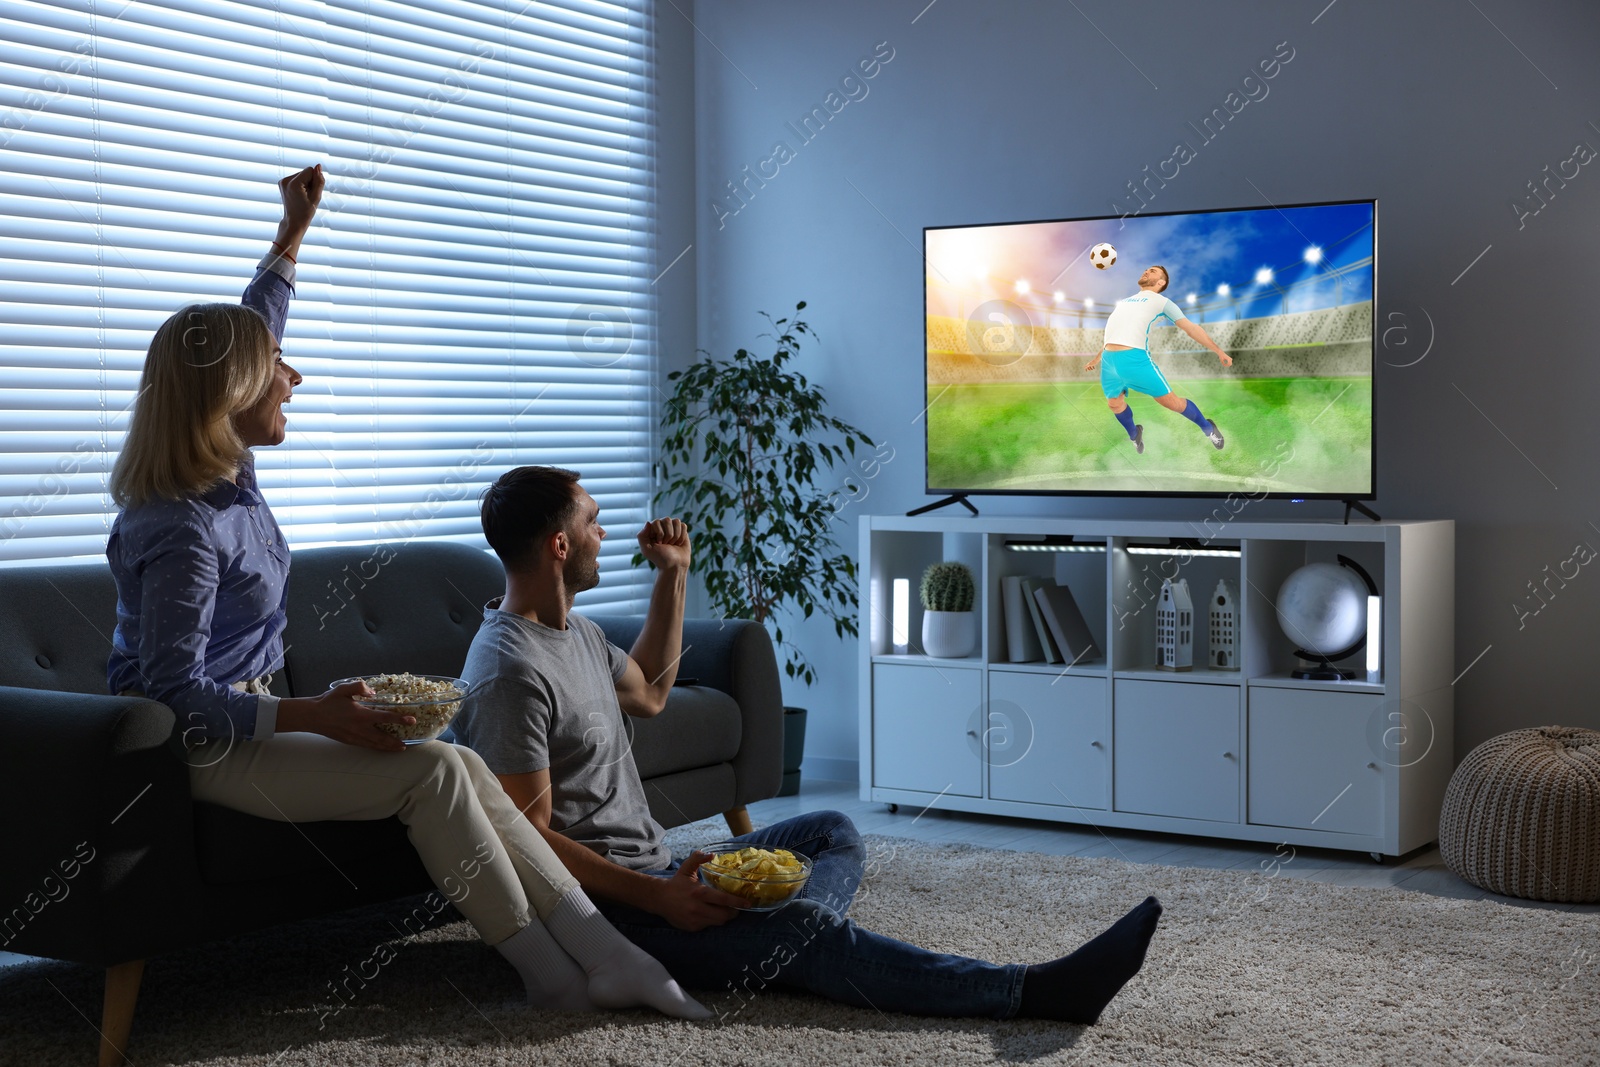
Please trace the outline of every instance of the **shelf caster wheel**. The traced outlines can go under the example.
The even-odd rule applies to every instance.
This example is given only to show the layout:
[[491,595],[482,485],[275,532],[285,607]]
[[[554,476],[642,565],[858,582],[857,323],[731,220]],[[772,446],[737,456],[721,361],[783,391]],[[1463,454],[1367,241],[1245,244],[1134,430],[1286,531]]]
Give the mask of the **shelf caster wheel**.
[[889,813],[894,814],[898,813],[899,809],[899,805],[896,803],[888,803],[888,809]]
[[1380,865],[1384,863],[1384,857],[1381,853],[1373,851],[1375,852],[1368,852],[1374,862],[1380,864]]

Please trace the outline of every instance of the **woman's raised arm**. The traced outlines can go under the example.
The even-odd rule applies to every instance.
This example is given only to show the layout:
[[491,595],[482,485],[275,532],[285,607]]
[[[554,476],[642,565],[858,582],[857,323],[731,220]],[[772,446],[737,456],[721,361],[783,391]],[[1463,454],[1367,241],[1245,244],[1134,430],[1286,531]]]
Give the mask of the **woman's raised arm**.
[[285,177],[278,183],[283,206],[283,214],[272,249],[292,260],[297,260],[301,241],[308,230],[322,196],[325,180],[320,163]]
[[302,240],[308,230],[322,196],[325,180],[320,164],[299,171],[280,180],[278,184],[284,211],[271,249],[258,265],[256,273],[241,297],[241,303],[255,311],[266,321],[275,339],[281,342],[294,289],[296,261]]

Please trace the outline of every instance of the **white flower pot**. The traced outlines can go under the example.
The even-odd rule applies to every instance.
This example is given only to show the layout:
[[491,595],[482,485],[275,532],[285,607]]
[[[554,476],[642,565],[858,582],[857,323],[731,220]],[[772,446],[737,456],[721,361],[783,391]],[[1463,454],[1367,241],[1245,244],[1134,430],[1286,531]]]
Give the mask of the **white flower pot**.
[[925,654],[939,658],[963,658],[968,656],[976,649],[978,632],[976,613],[972,611],[959,612],[925,611],[923,616],[922,641]]

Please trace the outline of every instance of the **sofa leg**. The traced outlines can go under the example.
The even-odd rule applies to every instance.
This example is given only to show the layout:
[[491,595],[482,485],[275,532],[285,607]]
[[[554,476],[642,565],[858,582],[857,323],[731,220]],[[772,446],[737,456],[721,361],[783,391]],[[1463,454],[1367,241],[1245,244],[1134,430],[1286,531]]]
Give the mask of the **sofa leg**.
[[107,968],[99,1058],[99,1067],[119,1067],[127,1061],[126,1052],[144,965],[144,960],[135,960]]
[[752,824],[750,816],[745,806],[739,806],[725,813],[724,817],[733,836],[737,837],[752,832]]

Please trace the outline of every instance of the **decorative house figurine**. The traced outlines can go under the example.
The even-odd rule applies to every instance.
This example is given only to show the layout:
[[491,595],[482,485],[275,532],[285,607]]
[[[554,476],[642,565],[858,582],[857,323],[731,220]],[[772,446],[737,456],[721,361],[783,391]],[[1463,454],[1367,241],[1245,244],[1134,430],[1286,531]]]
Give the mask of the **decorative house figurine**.
[[1177,671],[1191,671],[1193,660],[1193,629],[1194,623],[1193,606],[1186,580],[1181,580],[1164,579],[1157,610],[1157,633],[1156,666],[1161,669]]
[[1216,670],[1240,670],[1237,641],[1237,591],[1226,578],[1218,581],[1209,610],[1209,665]]

